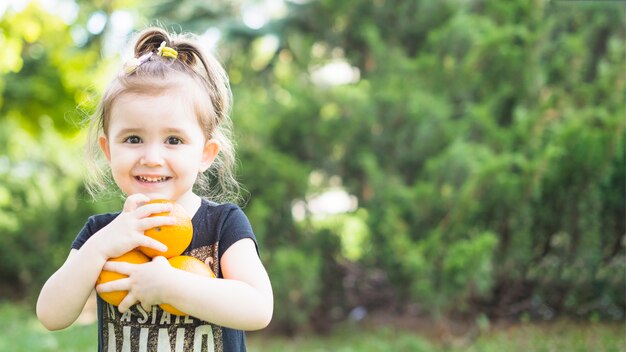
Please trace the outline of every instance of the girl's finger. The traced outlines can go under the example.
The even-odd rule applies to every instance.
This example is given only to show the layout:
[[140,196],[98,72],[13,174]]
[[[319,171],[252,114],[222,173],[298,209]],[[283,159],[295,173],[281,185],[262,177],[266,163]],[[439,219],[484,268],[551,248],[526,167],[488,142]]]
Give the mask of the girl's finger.
[[162,265],[166,265],[171,266],[168,261],[164,256],[155,256],[152,260],[152,262],[161,264]]
[[111,281],[97,285],[95,290],[99,293],[105,293],[117,291],[127,291],[130,287],[130,278],[123,278],[117,280]]
[[138,245],[141,247],[147,247],[155,250],[159,252],[166,252],[169,248],[164,244],[159,241],[147,236],[140,236],[142,237]]
[[143,194],[138,193],[128,196],[126,199],[123,209],[124,212],[129,212],[133,211],[139,207],[141,205],[149,201],[151,199],[147,197],[147,196]]
[[116,272],[122,274],[126,275],[130,275],[134,269],[134,266],[140,264],[135,264],[126,262],[118,261],[107,261],[103,267],[103,270]]
[[142,219],[138,221],[138,230],[143,230],[143,231],[157,227],[161,226],[174,225],[176,224],[176,219],[172,217],[168,216],[156,216],[152,217],[147,217]]
[[141,307],[143,308],[145,312],[151,312],[152,310],[152,305],[147,303],[141,303]]
[[168,203],[151,203],[145,204],[140,206],[134,210],[135,214],[138,218],[145,218],[153,214],[169,212],[173,210],[172,204]]
[[133,295],[130,291],[120,303],[118,306],[118,310],[120,313],[124,313],[130,309],[134,304],[138,303],[138,301]]

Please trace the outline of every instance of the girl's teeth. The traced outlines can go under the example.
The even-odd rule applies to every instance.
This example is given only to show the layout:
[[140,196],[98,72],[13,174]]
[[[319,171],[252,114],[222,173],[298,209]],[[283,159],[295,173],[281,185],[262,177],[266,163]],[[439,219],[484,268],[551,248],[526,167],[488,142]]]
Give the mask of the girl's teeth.
[[168,178],[166,177],[148,177],[140,176],[138,177],[141,181],[146,182],[161,182],[166,180]]

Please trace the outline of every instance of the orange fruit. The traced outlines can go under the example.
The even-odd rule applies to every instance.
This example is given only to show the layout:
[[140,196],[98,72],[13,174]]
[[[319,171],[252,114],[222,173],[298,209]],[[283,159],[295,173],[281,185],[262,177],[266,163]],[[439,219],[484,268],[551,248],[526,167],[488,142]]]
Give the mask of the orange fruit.
[[[205,263],[198,259],[194,257],[188,256],[177,256],[172,258],[168,259],[169,262],[172,267],[196,274],[201,276],[215,278],[215,275],[209,267]],[[164,303],[159,305],[163,310],[172,314],[181,316],[185,316],[189,315],[181,311],[169,304]]]
[[145,231],[144,234],[159,241],[168,247],[166,252],[157,251],[151,248],[143,247],[139,247],[140,251],[152,258],[156,256],[163,256],[167,258],[171,258],[182,254],[191,242],[193,234],[193,229],[190,216],[182,206],[174,202],[164,199],[150,200],[148,203],[171,203],[174,209],[170,212],[152,214],[151,216],[173,216],[177,222],[173,225],[159,226]]
[[[138,250],[132,250],[116,258],[110,259],[108,261],[121,262],[126,262],[136,264],[146,263],[150,261],[148,257]],[[114,292],[99,293],[99,296],[105,301],[115,306],[118,306],[127,294],[127,291],[112,291]],[[96,282],[96,285],[124,278],[128,276],[115,272],[103,270],[100,274]]]

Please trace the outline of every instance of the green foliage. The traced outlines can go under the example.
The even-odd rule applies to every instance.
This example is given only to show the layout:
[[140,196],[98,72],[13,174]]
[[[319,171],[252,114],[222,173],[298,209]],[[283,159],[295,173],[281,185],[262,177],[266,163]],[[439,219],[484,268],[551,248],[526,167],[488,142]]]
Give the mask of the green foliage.
[[276,305],[274,316],[279,327],[286,331],[294,332],[297,327],[307,325],[313,310],[320,303],[319,298],[321,288],[319,284],[320,280],[320,257],[302,250],[285,248],[279,248],[272,253],[272,264],[268,269],[274,285],[281,288],[275,294],[275,301],[280,303]]
[[[623,257],[623,197],[614,198],[609,190],[624,195],[623,147],[624,139],[624,4],[537,3],[532,5],[522,2],[437,2],[392,1],[344,3],[318,1],[292,6],[286,19],[265,27],[280,40],[274,57],[261,67],[254,66],[254,49],[249,60],[233,60],[231,69],[248,78],[235,86],[238,92],[257,91],[256,82],[261,81],[266,91],[252,98],[261,105],[242,112],[241,120],[264,120],[266,128],[252,130],[276,150],[308,164],[313,171],[339,177],[347,190],[358,197],[360,207],[367,212],[368,238],[367,251],[358,261],[362,266],[383,267],[402,300],[419,302],[434,313],[470,308],[471,302],[489,302],[497,313],[511,305],[522,305],[532,299],[559,312],[587,315],[592,311],[621,320],[614,308],[623,304],[623,266],[609,276],[609,272]],[[335,86],[319,85],[306,73],[335,60],[344,60],[360,70],[359,82]],[[255,40],[243,35],[243,51],[254,46]],[[534,310],[532,303],[523,309]]]
[[44,133],[36,140],[26,132],[18,128],[16,124],[9,121],[5,123],[0,131],[0,148],[5,151],[0,160],[0,254],[5,259],[0,264],[0,277],[3,283],[2,294],[15,299],[25,294],[34,295],[41,284],[65,259],[69,251],[71,243],[89,215],[106,209],[106,203],[97,204],[90,201],[82,186],[80,164],[74,162],[80,155],[77,145],[52,133]]
[[89,108],[87,99],[94,84],[91,70],[97,62],[97,52],[88,48],[76,49],[71,38],[69,25],[40,7],[37,2],[30,2],[20,11],[14,11],[10,6],[0,19],[0,37],[5,49],[0,64],[0,120],[2,124],[0,130],[0,254],[4,259],[0,265],[1,296],[15,298],[34,297],[45,279],[65,260],[73,240],[88,216],[111,208],[108,202],[97,204],[90,201],[82,186],[83,170],[80,162],[82,139],[76,132],[84,116],[83,108]]
[[0,69],[3,79],[0,85],[0,121],[12,119],[20,122],[21,127],[35,133],[39,133],[43,130],[54,128],[56,132],[75,134],[84,114],[77,107],[88,109],[85,105],[90,91],[96,88],[91,76],[95,71],[94,67],[98,61],[98,51],[87,48],[77,51],[70,34],[70,27],[58,17],[50,15],[35,2],[30,2],[22,12],[15,12],[10,8],[0,19],[0,37],[6,44]]
[[[240,21],[246,2],[163,1],[150,12],[142,1],[136,1],[137,17],[156,15],[161,23],[202,34],[207,28],[218,28],[223,38],[216,51],[229,73],[235,97],[233,116],[241,164],[238,175],[248,191],[244,208],[260,241],[262,256],[272,279],[277,302],[274,324],[293,332],[303,325],[322,329],[318,321],[334,322],[346,316],[354,304],[368,305],[371,299],[355,299],[344,279],[349,276],[374,292],[394,291],[383,302],[395,308],[414,303],[436,316],[452,311],[547,318],[539,310],[589,317],[624,320],[626,176],[624,165],[626,46],[623,2],[429,1],[398,0],[286,2],[286,12],[258,29],[248,28]],[[67,25],[32,4],[20,13],[6,12],[0,20],[0,40],[7,54],[0,58],[2,141],[0,160],[0,254],[13,258],[0,266],[0,279],[33,289],[51,269],[59,265],[76,231],[97,205],[83,202],[74,136],[81,114],[75,112],[94,88],[92,79],[106,70],[97,56],[107,35],[92,35],[84,45],[75,46],[69,33],[81,27],[98,6],[81,1],[77,23]],[[306,204],[312,197],[338,185],[358,199],[358,210],[321,219],[307,210],[303,219],[293,217],[294,204]],[[352,78],[339,85],[318,80],[326,64],[347,64]],[[114,1],[103,9],[107,17],[123,5]],[[383,272],[380,280],[369,281],[371,272]],[[24,241],[28,232],[39,241]]]

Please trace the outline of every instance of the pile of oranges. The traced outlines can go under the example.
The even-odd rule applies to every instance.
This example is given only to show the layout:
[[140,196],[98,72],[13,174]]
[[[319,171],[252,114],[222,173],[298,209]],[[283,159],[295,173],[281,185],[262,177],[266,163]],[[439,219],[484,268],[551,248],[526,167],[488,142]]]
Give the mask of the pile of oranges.
[[[182,206],[168,200],[160,199],[151,201],[148,203],[171,203],[173,207],[172,212],[154,214],[151,216],[173,216],[176,220],[176,224],[157,227],[145,231],[144,234],[161,242],[167,246],[167,252],[161,252],[153,249],[144,247],[139,247],[126,253],[120,257],[109,259],[111,261],[122,262],[126,262],[134,264],[141,264],[149,262],[155,256],[165,256],[172,267],[194,273],[202,276],[215,278],[214,274],[208,266],[197,258],[181,255],[191,242],[193,234],[193,229],[190,217]],[[127,294],[127,291],[112,291],[114,292],[99,293],[100,297],[105,301],[113,305],[118,306]],[[115,272],[107,271],[103,270],[100,274],[95,285],[116,280],[127,277],[128,276]],[[160,306],[163,310],[173,314],[183,316],[187,314],[168,304],[161,304]]]

